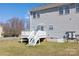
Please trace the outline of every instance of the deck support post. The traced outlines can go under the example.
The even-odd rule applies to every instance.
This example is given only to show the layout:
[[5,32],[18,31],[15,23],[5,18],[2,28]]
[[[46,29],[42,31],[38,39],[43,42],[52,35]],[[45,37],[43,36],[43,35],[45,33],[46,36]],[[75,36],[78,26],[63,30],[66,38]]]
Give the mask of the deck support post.
[[21,38],[21,44],[23,40]]
[[39,41],[38,39],[39,43],[38,44],[40,45],[40,38]]

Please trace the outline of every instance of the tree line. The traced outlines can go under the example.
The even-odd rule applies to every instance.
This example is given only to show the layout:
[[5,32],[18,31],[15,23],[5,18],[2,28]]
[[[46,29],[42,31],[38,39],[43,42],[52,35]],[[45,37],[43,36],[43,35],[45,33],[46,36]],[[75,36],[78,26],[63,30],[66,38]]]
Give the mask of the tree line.
[[14,36],[18,37],[21,33],[22,30],[24,30],[24,23],[23,19],[21,19],[17,17],[14,17],[9,20],[8,21],[8,22],[2,24],[3,28],[3,34],[1,34],[5,37],[16,37]]

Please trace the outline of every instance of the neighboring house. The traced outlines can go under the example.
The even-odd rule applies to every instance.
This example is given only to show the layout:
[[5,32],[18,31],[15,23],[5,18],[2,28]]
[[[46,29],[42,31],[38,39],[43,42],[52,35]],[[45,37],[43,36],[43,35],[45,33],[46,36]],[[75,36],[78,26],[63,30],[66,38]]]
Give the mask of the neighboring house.
[[30,11],[30,30],[32,31],[33,30],[37,31],[38,30],[46,31],[48,36],[48,37],[57,38],[63,38],[64,34],[68,31],[75,31],[77,35],[78,33],[79,35],[79,3],[50,3],[52,4],[48,4],[37,8],[35,8]]
[[3,32],[3,28],[0,24],[0,37],[3,37],[3,34],[2,36]]

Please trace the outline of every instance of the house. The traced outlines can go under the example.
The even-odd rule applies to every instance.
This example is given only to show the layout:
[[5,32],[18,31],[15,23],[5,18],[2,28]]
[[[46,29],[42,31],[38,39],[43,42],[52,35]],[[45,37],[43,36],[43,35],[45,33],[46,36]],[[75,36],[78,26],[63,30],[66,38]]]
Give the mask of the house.
[[75,31],[75,34],[79,34],[79,3],[48,3],[50,4],[46,4],[42,6],[34,8],[30,11],[30,31],[34,31],[32,30],[36,31],[41,30],[42,31],[46,31],[47,35],[47,37],[52,38],[63,38],[66,32],[71,31]]

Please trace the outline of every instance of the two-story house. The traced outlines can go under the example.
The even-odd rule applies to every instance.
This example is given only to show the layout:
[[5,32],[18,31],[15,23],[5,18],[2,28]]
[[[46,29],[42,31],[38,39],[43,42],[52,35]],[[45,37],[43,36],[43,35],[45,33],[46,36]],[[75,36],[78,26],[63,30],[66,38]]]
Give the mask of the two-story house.
[[38,30],[46,31],[48,36],[48,37],[57,38],[63,38],[64,34],[68,31],[75,31],[76,34],[79,34],[79,3],[51,3],[47,4],[43,6],[35,8],[33,8],[30,12],[30,30],[32,31],[33,30],[37,31]]

